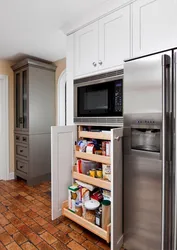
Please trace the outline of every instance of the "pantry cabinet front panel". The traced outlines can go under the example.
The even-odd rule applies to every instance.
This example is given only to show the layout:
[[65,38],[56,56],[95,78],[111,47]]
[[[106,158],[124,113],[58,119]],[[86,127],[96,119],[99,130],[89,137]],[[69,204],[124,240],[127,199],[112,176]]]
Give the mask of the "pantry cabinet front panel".
[[131,56],[130,51],[130,6],[127,6],[103,18],[99,21],[99,62],[98,60],[99,65],[99,69],[105,69],[113,67],[123,65],[123,61]]
[[75,76],[78,76],[90,73],[97,71],[98,67],[98,22],[94,22],[96,23],[91,24],[75,33],[74,45],[75,57]]
[[118,128],[116,129],[112,129],[111,132],[111,197],[112,201],[111,210],[111,249],[120,249],[123,243],[123,237],[122,210],[122,198],[123,200],[122,193],[123,192],[122,185],[122,180],[123,176],[122,171],[122,144],[123,130],[122,128]]
[[133,3],[133,55],[134,57],[154,52],[171,48],[177,46],[177,36],[176,32],[177,26],[177,18],[176,14],[177,2],[173,0],[138,0]]
[[76,126],[56,126],[51,128],[51,175],[52,179],[51,183],[52,187],[52,221],[60,216],[61,216],[62,208],[62,202],[68,199],[68,188],[72,183],[72,170],[74,162],[74,147],[77,136],[77,130]]

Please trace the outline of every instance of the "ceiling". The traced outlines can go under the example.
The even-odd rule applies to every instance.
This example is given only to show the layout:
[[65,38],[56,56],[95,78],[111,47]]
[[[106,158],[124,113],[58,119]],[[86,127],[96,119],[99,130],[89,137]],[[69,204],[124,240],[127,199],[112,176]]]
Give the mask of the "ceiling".
[[24,55],[28,55],[50,61],[55,61],[65,57],[66,53],[66,35],[62,32],[61,27],[69,24],[96,8],[102,3],[108,0],[0,0],[0,59],[12,59],[10,60],[18,59]]

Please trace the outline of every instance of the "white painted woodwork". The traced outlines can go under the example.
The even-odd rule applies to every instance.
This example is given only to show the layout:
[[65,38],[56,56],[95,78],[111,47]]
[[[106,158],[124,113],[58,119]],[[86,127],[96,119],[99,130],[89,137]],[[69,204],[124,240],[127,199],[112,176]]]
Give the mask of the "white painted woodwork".
[[129,58],[131,56],[130,51],[130,45],[131,47],[130,40],[130,6],[127,6],[123,8],[99,20],[99,26],[99,69],[105,69],[114,67],[121,66],[121,64],[123,68],[123,62],[125,58]]
[[111,250],[116,250],[120,249],[123,243],[122,219],[122,204],[123,200],[122,194],[123,190],[122,187],[123,183],[122,164],[122,145],[123,129],[121,128],[111,129],[111,195],[112,199],[111,210]]
[[76,76],[81,75],[88,73],[93,73],[97,71],[98,67],[98,22],[94,22],[96,23],[91,24],[80,30],[74,34],[75,38],[74,39],[74,51],[75,51],[74,55],[75,59],[74,58],[75,66],[75,74]]
[[133,55],[134,57],[154,52],[171,48],[177,46],[177,35],[176,31],[177,27],[177,18],[176,13],[177,5],[177,1],[171,0],[165,1],[167,0],[138,0],[133,3]]
[[51,191],[52,195],[52,218],[53,220],[57,218],[61,215],[62,209],[62,203],[63,201],[68,199],[68,186],[72,184],[72,170],[74,162],[74,144],[75,142],[77,137],[76,126],[53,126],[55,127],[51,127],[51,171],[52,183],[51,181],[52,189]]
[[66,108],[67,112],[66,116],[67,120],[67,125],[73,125],[74,113],[74,98],[73,94],[74,90],[74,85],[73,81],[74,75],[74,35],[70,35],[67,40],[67,49],[66,66],[66,93],[67,91],[66,100]]
[[0,180],[7,180],[9,177],[9,125],[8,112],[9,114],[8,105],[8,76],[4,75],[0,75]]
[[58,80],[58,98],[57,115],[57,120],[58,126],[65,126],[66,124],[66,70],[64,70],[61,74]]

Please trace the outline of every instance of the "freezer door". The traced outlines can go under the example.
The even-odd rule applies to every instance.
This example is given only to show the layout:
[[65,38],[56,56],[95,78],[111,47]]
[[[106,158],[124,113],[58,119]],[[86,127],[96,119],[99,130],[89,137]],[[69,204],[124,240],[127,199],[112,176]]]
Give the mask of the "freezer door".
[[[124,96],[123,98],[124,102],[123,106],[124,110],[124,115],[128,114],[143,113],[141,114],[150,113],[162,113],[162,62],[161,58],[163,53],[153,55],[144,57],[138,59],[132,60],[125,62],[124,67]],[[171,56],[171,52],[169,52],[164,54]]]
[[174,67],[174,76],[173,74],[174,82],[174,89],[173,94],[174,92],[173,105],[173,111],[174,109],[173,115],[174,113],[173,120],[174,120],[173,125],[173,139],[174,137],[173,144],[173,165],[173,170],[172,175],[173,179],[172,200],[172,215],[173,219],[172,224],[173,231],[172,236],[173,247],[172,250],[176,250],[177,248],[177,152],[176,148],[177,136],[177,104],[176,100],[177,96],[177,51],[175,51],[174,54],[174,63],[173,61]]
[[[124,244],[126,249],[133,250],[164,250],[171,249],[171,172],[171,112],[172,108],[171,97],[172,93],[171,89],[172,85],[170,80],[171,76],[171,54],[166,53],[164,54],[160,53],[149,57],[143,58],[133,61],[128,61],[125,65],[124,96],[125,125],[129,126],[129,133],[124,134]],[[151,121],[155,114],[161,118],[161,125],[160,152],[144,153],[141,150],[133,149],[130,136],[131,124],[127,122],[135,115],[142,120],[142,114],[150,117],[143,122],[147,125],[141,124],[141,126],[148,126],[148,121]]]

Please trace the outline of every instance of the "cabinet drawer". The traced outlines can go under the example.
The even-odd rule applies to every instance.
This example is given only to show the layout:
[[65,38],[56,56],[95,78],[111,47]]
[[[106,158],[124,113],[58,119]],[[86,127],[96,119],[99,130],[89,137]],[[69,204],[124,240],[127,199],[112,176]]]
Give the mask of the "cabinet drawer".
[[28,136],[27,135],[15,134],[15,142],[18,143],[28,144]]
[[16,147],[16,155],[19,156],[23,157],[27,159],[28,159],[28,146],[24,146],[20,145],[17,144]]
[[27,162],[19,161],[21,160],[16,160],[16,170],[26,173],[28,173],[28,163]]

